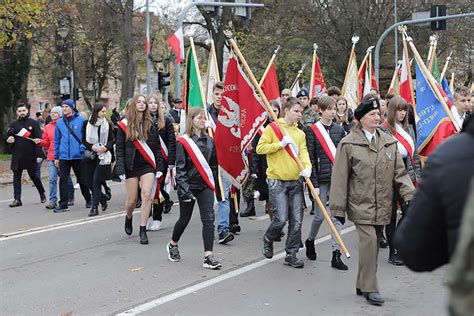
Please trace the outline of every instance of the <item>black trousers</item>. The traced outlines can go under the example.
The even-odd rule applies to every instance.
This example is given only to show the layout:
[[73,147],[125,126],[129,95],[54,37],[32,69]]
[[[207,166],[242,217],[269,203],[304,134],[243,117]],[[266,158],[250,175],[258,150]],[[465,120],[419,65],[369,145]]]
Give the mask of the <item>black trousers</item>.
[[191,191],[196,199],[189,202],[185,202],[179,199],[180,211],[180,216],[173,229],[172,239],[174,242],[178,242],[185,229],[190,221],[195,203],[197,201],[199,207],[201,220],[203,225],[202,231],[202,235],[204,246],[204,251],[213,251],[214,229],[214,221],[215,217],[213,208],[214,204],[214,193],[211,189],[207,188],[200,191]]
[[96,159],[96,163],[95,167],[93,171],[93,175],[89,178],[89,183],[87,183],[89,189],[92,193],[92,206],[97,208],[99,204],[105,197],[102,192],[102,187],[105,183],[105,187],[106,185],[105,181],[102,181],[99,163],[99,159]]
[[[13,172],[13,177],[14,195],[14,199],[17,200],[21,201],[21,180],[22,174],[24,169],[18,169],[16,170],[12,170]],[[36,165],[34,168],[30,169],[26,169],[30,178],[33,182],[39,194],[44,194],[45,192],[44,188],[42,184],[41,179],[37,174]]]
[[60,207],[67,207],[69,195],[67,181],[69,175],[72,168],[80,186],[81,192],[87,204],[91,201],[91,194],[88,186],[83,183],[82,179],[81,168],[82,160],[59,160],[60,192],[60,199],[58,203]]
[[[238,212],[239,212],[238,208],[236,211],[235,206],[234,198],[232,198],[232,194],[230,191],[228,197],[230,206],[229,219],[229,225],[239,225]],[[237,206],[240,206],[240,190],[237,189],[235,193],[235,197],[237,198]]]

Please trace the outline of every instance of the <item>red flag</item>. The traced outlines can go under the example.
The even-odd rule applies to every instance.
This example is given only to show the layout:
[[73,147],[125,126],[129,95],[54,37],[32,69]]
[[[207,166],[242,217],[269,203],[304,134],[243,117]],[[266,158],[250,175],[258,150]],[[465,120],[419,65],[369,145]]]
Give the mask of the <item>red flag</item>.
[[278,82],[277,75],[274,64],[272,63],[266,76],[265,77],[261,87],[264,93],[268,100],[279,100],[280,95]]
[[315,60],[314,75],[313,73],[314,79],[314,84],[310,98],[317,96],[321,96],[322,95],[327,94],[326,86],[324,80],[324,79],[319,62],[318,56],[316,54],[315,56]]
[[358,94],[359,98],[358,102],[362,102],[361,101],[364,95],[364,86],[366,78],[366,69],[367,65],[366,58],[361,65],[360,64],[358,75]]
[[375,75],[375,72],[373,67],[371,64],[371,88],[374,88],[378,90],[378,87]]
[[406,102],[412,105],[415,110],[416,107],[414,96],[412,81],[410,64],[408,58],[408,49],[406,41],[404,36],[403,41],[403,55],[401,68],[400,81],[400,96],[406,100]]
[[169,37],[167,41],[168,43],[172,48],[176,55],[176,61],[179,63],[183,61],[184,61],[185,54],[184,49],[184,43],[182,27],[180,27],[174,34]]
[[224,83],[224,91],[214,138],[218,160],[221,170],[231,177],[235,185],[239,187],[244,183],[248,176],[248,160],[244,152],[260,128],[265,122],[267,118],[267,114],[261,102],[257,97],[248,79],[239,66],[236,57],[232,56],[229,60],[228,66]]

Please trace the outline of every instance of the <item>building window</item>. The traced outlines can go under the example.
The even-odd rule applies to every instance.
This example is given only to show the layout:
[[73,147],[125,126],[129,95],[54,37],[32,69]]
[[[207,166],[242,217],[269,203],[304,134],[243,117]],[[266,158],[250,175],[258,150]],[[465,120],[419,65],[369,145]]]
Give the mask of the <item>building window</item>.
[[40,89],[44,89],[44,83],[42,79],[38,79],[37,82],[37,88]]
[[39,102],[39,111],[42,112],[44,111],[46,104],[46,102]]
[[117,79],[115,79],[114,82],[114,90],[117,91],[121,89],[120,85],[120,81]]

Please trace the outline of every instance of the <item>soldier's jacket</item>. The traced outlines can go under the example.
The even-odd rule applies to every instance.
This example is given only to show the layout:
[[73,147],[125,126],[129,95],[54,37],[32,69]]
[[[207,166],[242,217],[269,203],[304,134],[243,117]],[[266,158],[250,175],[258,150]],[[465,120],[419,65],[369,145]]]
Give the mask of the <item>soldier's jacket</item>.
[[309,105],[303,111],[301,119],[298,125],[300,129],[304,130],[319,120],[319,113],[314,112]]

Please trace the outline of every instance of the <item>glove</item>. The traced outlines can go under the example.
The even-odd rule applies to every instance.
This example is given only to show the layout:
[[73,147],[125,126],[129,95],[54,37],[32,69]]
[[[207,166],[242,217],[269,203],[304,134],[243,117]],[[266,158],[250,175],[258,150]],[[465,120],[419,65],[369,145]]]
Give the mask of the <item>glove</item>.
[[119,174],[119,177],[122,182],[126,180],[125,174],[121,174],[120,176]]
[[258,178],[256,174],[251,174],[251,178],[257,179]]
[[160,178],[164,175],[163,174],[161,171],[158,171],[156,174],[155,178],[159,179]]
[[284,148],[289,144],[292,143],[292,139],[288,136],[284,136],[281,142],[280,143],[281,147]]
[[[307,178],[305,177],[310,177],[311,175],[311,169],[307,169],[309,168],[305,169],[300,172],[300,176],[304,177]],[[319,196],[319,193],[318,194]]]
[[345,223],[345,217],[338,216],[334,216],[334,218],[338,220],[343,226]]

